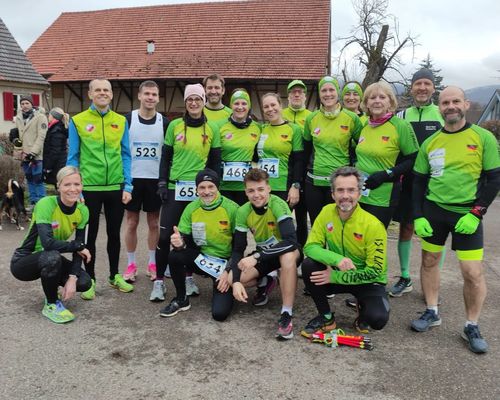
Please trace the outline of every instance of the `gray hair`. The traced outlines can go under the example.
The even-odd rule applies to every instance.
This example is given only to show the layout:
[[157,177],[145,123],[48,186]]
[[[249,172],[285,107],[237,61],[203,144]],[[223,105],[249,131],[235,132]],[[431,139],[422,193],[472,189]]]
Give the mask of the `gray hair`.
[[332,192],[336,191],[335,190],[335,180],[340,176],[346,177],[351,176],[355,176],[358,182],[358,188],[361,192],[364,183],[361,175],[359,171],[354,167],[349,166],[345,166],[339,168],[331,174],[330,179],[330,183]]

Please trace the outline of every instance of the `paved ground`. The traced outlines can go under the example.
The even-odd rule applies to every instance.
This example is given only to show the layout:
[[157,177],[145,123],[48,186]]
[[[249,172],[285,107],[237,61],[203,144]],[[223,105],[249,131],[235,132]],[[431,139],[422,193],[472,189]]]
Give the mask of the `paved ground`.
[[[418,278],[419,246],[415,239],[412,262],[416,290],[400,299],[391,300],[392,312],[390,321],[383,331],[369,334],[376,346],[373,351],[345,348],[331,349],[309,342],[298,335],[299,330],[314,314],[312,300],[299,294],[294,312],[295,338],[288,342],[277,342],[273,337],[280,306],[279,293],[273,293],[270,303],[262,309],[240,304],[226,323],[217,323],[210,319],[210,283],[208,279],[197,278],[203,294],[192,301],[192,309],[171,319],[158,318],[159,305],[148,302],[151,285],[144,275],[140,276],[133,294],[122,294],[107,286],[104,235],[99,236],[97,299],[88,303],[78,298],[69,302],[68,307],[78,315],[76,321],[64,326],[57,326],[41,316],[43,297],[39,282],[26,283],[15,280],[9,272],[9,258],[24,234],[5,224],[0,236],[0,279],[5,283],[0,292],[0,399],[100,399],[308,399],[326,397],[337,399],[500,399],[498,368],[500,361],[500,315],[498,309],[500,302],[500,202],[496,201],[486,216],[486,272],[489,292],[481,320],[481,328],[490,345],[490,353],[479,356],[467,350],[460,336],[464,321],[464,310],[461,292],[462,282],[453,253],[449,251],[442,277],[442,326],[422,335],[410,331],[408,322],[424,309]],[[355,313],[343,306],[343,295],[331,301],[336,307],[337,323],[348,331]],[[390,275],[392,282],[397,272],[395,240],[391,240]],[[173,297],[173,284],[168,280],[168,298]],[[122,251],[122,267],[127,262]],[[140,256],[144,261],[146,256],[143,250]]]

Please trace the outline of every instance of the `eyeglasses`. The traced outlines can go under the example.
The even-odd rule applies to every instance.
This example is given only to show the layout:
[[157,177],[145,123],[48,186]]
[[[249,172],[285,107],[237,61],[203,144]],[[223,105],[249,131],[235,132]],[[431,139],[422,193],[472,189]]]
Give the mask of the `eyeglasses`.
[[188,103],[202,103],[202,99],[198,97],[194,97],[196,98],[187,98],[186,101]]

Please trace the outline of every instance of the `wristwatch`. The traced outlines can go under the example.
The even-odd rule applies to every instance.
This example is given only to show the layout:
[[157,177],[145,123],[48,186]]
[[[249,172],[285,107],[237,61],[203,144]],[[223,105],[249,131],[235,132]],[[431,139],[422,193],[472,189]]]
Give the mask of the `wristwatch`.
[[294,182],[293,184],[292,182],[292,187],[293,187],[300,190],[301,188],[301,184],[298,182]]
[[386,172],[390,178],[394,178],[394,173],[391,169],[387,169]]
[[476,205],[470,210],[470,213],[474,215],[480,219],[486,214],[487,208],[482,206]]
[[257,260],[258,262],[259,260],[261,256],[262,255],[258,252],[256,252],[252,254],[253,258]]

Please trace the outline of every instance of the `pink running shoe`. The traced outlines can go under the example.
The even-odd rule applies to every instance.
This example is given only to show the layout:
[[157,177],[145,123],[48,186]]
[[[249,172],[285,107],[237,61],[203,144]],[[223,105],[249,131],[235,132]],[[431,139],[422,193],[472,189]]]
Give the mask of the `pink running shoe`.
[[128,282],[135,282],[137,273],[137,267],[135,263],[130,263],[127,267],[127,268],[123,274],[123,279]]
[[147,270],[147,274],[150,278],[151,281],[155,281],[157,276],[157,271],[156,264],[154,263],[149,263],[148,266]]

